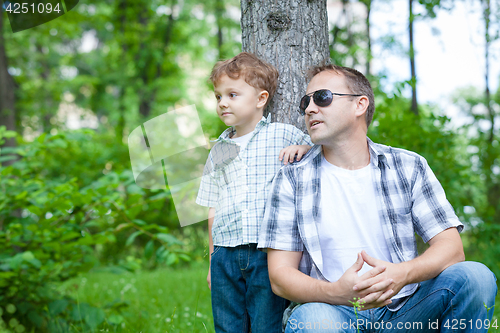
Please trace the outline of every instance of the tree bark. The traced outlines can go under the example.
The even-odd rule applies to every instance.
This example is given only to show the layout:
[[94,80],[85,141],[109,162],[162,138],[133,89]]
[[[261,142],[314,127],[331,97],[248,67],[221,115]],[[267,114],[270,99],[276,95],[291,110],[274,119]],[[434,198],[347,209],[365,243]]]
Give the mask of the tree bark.
[[413,0],[409,0],[409,52],[411,72],[411,79],[412,95],[411,110],[414,114],[418,115],[417,91],[416,87],[417,81],[416,76],[415,59],[414,44],[413,23],[414,19],[413,10]]
[[285,0],[278,2],[246,0],[241,0],[242,50],[253,53],[275,66],[278,70],[280,75],[278,88],[266,111],[266,115],[271,111],[273,122],[279,122],[291,124],[305,131],[305,126],[303,117],[299,115],[298,110],[300,99],[305,93],[307,85],[306,72],[311,66],[329,58],[327,8],[327,0],[310,0],[306,1],[292,0]]
[[222,49],[223,45],[222,21],[223,17],[224,9],[224,5],[222,1],[223,0],[215,0],[215,13],[217,28],[217,39],[218,59],[220,60],[225,59],[225,56]]
[[485,104],[488,111],[488,115],[490,119],[491,125],[489,136],[488,140],[490,144],[492,143],[494,138],[495,116],[494,111],[491,104],[491,97],[489,85],[489,72],[490,68],[489,63],[489,54],[491,42],[491,37],[489,33],[490,27],[490,23],[491,7],[490,0],[482,0],[483,10],[483,16],[485,27],[485,72],[484,76],[485,80]]
[[[487,195],[489,206],[495,208],[499,207],[500,203],[500,185],[493,173],[492,169],[498,157],[497,151],[492,144],[495,138],[495,112],[492,106],[492,101],[489,82],[490,66],[489,57],[492,39],[495,39],[490,35],[491,13],[491,4],[490,0],[481,0],[481,4],[483,8],[483,12],[485,45],[485,70],[484,74],[485,84],[485,105],[487,109],[489,121],[491,126],[487,137],[487,142],[485,151],[482,157],[483,171],[486,177],[485,182],[487,189]],[[494,209],[493,221],[500,222],[500,212],[498,209]]]
[[372,57],[371,48],[372,48],[371,43],[371,34],[370,30],[371,26],[370,18],[371,10],[371,6],[372,0],[363,0],[362,2],[365,4],[367,12],[366,13],[365,25],[366,25],[365,29],[366,29],[367,46],[366,55],[365,76],[370,77],[371,75],[371,61]]
[[[8,63],[5,46],[5,41],[3,33],[4,19],[3,12],[0,11],[0,126],[5,126],[7,130],[16,131],[15,106],[15,86],[14,81],[8,71]],[[15,138],[7,139],[4,145],[6,147],[14,147],[16,144]],[[12,163],[13,161],[3,163],[7,165]]]

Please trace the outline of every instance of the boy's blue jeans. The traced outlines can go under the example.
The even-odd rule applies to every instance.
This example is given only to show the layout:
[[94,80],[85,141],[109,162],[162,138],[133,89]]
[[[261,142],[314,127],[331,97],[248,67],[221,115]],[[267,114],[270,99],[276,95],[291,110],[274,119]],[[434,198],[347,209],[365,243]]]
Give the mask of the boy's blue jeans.
[[[487,332],[486,325],[492,324],[493,307],[497,290],[496,279],[493,273],[484,265],[474,262],[461,262],[447,268],[436,278],[422,282],[419,288],[397,312],[391,312],[385,307],[361,311],[357,312],[357,318],[352,307],[331,305],[323,303],[309,303],[301,305],[293,311],[286,326],[285,333],[298,332],[342,332],[357,333],[357,323],[361,332]],[[485,306],[492,309],[487,310]]]
[[267,254],[257,249],[255,244],[248,244],[235,247],[223,247],[215,246],[211,258],[211,284],[212,308],[216,333],[248,333],[251,326],[251,333],[281,333],[283,312],[289,302],[282,298],[275,295],[272,291],[268,275]]

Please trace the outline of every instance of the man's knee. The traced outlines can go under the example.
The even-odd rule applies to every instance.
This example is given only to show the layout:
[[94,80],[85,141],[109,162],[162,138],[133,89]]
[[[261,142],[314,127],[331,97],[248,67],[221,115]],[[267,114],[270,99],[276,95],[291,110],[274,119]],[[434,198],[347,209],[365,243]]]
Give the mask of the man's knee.
[[291,332],[300,332],[304,331],[317,332],[350,332],[356,330],[356,318],[350,319],[348,313],[339,307],[323,303],[306,303],[295,309],[288,320],[286,329],[286,333]]
[[486,303],[486,300],[493,301],[497,292],[496,277],[490,269],[481,263],[475,262],[460,262],[449,267],[442,272],[440,276],[441,277],[450,279],[458,283],[461,288],[466,288],[467,292],[471,293],[471,297],[475,295],[480,298],[479,301]]

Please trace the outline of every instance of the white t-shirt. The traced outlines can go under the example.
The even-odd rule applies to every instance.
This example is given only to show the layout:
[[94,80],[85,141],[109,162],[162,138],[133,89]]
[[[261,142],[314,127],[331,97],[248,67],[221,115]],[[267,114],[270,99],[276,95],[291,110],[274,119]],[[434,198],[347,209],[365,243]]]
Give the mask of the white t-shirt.
[[254,133],[253,134],[253,131],[249,133],[240,137],[234,138],[232,138],[230,139],[237,143],[240,147],[240,152],[245,149],[249,141]]
[[[317,225],[323,259],[323,275],[331,282],[337,281],[344,273],[350,267],[355,263],[358,253],[364,250],[372,257],[388,262],[392,262],[389,250],[383,232],[375,195],[370,164],[362,169],[352,170],[344,169],[331,164],[323,157],[321,168],[321,222]],[[373,268],[365,263],[358,273],[359,276]],[[405,286],[395,298],[405,296]]]

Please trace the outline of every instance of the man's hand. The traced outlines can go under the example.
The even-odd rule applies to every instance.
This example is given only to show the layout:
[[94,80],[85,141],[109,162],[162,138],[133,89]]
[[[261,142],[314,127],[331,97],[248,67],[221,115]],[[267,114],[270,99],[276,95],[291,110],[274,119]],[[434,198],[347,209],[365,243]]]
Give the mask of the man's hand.
[[[388,289],[392,291],[390,295],[391,297],[397,294],[407,283],[407,279],[408,273],[402,264],[395,264],[374,258],[370,256],[363,250],[361,254],[363,261],[375,269],[381,267],[385,267],[385,270],[379,276],[379,278],[392,281]],[[373,298],[376,305],[383,298],[381,293],[379,299],[375,299],[380,291],[375,291],[379,288],[375,287],[370,280],[357,282],[352,289],[368,294],[365,298],[365,304],[373,303]]]
[[[392,279],[386,278],[385,274],[386,270],[386,265],[379,265],[359,277],[358,274],[362,267],[364,262],[363,256],[358,254],[357,260],[341,277],[337,282],[339,294],[340,302],[334,302],[331,304],[339,304],[351,306],[354,299],[360,299],[364,309],[377,308],[391,303],[390,297],[394,294],[390,287],[393,283]],[[364,288],[355,287],[360,285]]]
[[[464,260],[463,249],[462,243],[458,232],[455,227],[451,227],[433,237],[429,242],[430,246],[423,254],[412,260],[395,264],[387,262],[371,257],[364,251],[360,252],[364,261],[375,269],[381,267],[386,267],[385,271],[380,275],[381,278],[390,279],[394,281],[389,287],[395,296],[405,285],[420,282],[434,278],[446,268],[456,263]],[[366,291],[367,295],[364,300],[369,304],[377,294],[373,292],[375,289],[370,281],[360,281],[353,287],[360,291]],[[383,294],[379,300],[383,300]]]
[[304,145],[292,145],[285,148],[284,148],[280,151],[279,160],[281,161],[283,160],[284,165],[287,165],[289,161],[290,163],[294,161],[295,155],[297,155],[296,161],[300,161],[303,155],[307,153],[311,147],[312,146]]
[[[352,301],[361,298],[363,302],[363,308],[367,309],[379,307],[389,304],[392,293],[390,286],[394,281],[384,278],[383,274],[387,268],[382,266],[376,267],[367,272],[361,276],[357,276],[362,267],[364,262],[360,253],[355,263],[342,275],[338,281],[331,282],[315,279],[303,273],[298,270],[299,265],[303,252],[298,252],[268,249],[268,266],[270,282],[274,293],[279,296],[298,303],[318,302],[336,305],[341,305],[352,306]],[[354,286],[365,281],[371,287],[361,290],[354,290]]]

